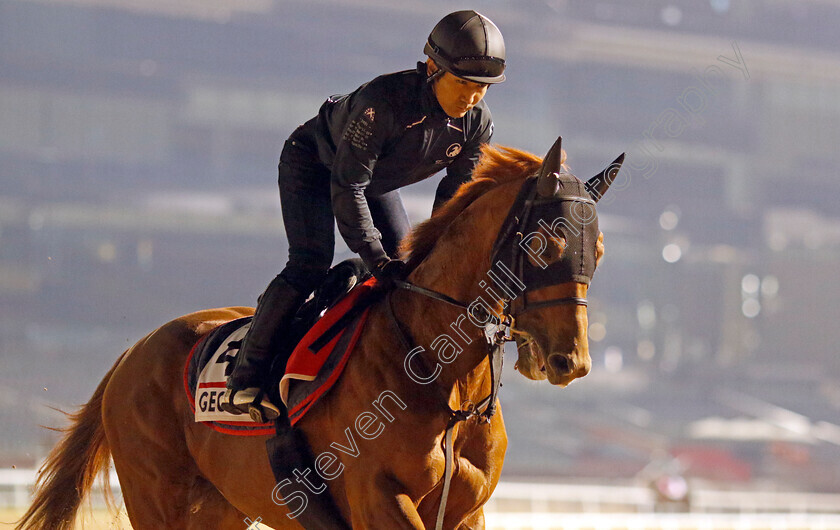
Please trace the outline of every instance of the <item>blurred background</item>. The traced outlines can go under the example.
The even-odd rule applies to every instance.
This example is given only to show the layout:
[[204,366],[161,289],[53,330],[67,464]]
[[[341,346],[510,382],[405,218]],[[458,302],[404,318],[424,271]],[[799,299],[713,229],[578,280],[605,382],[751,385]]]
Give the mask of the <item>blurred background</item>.
[[[209,307],[251,305],[284,263],[287,250],[276,189],[276,163],[284,139],[332,94],[347,93],[379,74],[414,68],[430,30],[443,15],[457,9],[476,9],[494,20],[505,36],[508,52],[507,81],[486,94],[496,125],[493,141],[543,154],[561,134],[572,171],[585,179],[625,150],[625,168],[599,207],[607,252],[590,291],[591,375],[564,390],[530,382],[512,370],[511,353],[501,395],[510,440],[503,481],[488,509],[503,521],[511,513],[599,512],[840,513],[840,326],[835,322],[840,291],[840,152],[840,2],[833,0],[569,0],[397,2],[386,0],[0,0],[0,479],[0,505],[21,503],[20,471],[36,468],[57,437],[42,427],[64,424],[54,407],[66,409],[85,402],[120,353],[152,329],[182,314]],[[437,177],[403,191],[413,221],[428,218]],[[351,255],[340,242],[336,261]]]

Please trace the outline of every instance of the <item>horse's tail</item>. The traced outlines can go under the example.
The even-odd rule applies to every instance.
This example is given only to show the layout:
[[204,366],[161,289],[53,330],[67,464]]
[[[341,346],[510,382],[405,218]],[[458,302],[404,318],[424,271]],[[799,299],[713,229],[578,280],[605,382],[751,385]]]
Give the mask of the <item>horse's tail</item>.
[[71,425],[61,430],[65,435],[50,453],[40,470],[32,505],[17,523],[16,530],[68,530],[72,529],[80,505],[89,492],[97,475],[103,472],[106,500],[109,506],[113,506],[108,477],[110,451],[102,422],[102,402],[105,389],[117,366],[126,353],[122,354],[97,387],[91,399],[74,414],[66,414],[71,421]]

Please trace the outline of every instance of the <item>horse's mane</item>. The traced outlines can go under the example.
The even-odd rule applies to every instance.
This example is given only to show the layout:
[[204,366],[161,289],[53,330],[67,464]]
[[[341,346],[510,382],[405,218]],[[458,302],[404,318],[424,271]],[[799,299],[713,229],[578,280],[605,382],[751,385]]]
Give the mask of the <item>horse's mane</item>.
[[417,266],[431,251],[447,226],[479,197],[495,187],[516,180],[522,180],[536,173],[542,164],[542,158],[525,151],[510,147],[485,144],[482,148],[481,156],[474,170],[472,179],[461,186],[453,197],[432,214],[431,218],[415,227],[401,245],[401,254],[406,257],[409,270]]

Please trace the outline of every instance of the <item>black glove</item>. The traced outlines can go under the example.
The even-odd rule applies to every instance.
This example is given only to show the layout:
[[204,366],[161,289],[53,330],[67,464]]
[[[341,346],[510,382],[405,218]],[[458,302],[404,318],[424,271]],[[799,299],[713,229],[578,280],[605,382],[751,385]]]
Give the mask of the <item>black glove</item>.
[[377,282],[385,288],[389,288],[393,286],[393,281],[404,279],[405,267],[405,262],[398,259],[385,258],[377,262],[371,271]]
[[358,249],[358,253],[368,271],[369,271],[373,274],[375,270],[380,263],[389,259],[388,255],[384,250],[380,241],[376,240],[365,245]]

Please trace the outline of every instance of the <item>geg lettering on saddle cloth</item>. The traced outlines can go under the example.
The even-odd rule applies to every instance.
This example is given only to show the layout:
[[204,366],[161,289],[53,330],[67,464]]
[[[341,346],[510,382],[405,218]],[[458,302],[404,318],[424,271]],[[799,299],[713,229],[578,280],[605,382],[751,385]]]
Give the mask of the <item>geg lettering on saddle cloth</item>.
[[225,372],[228,362],[232,362],[239,350],[231,345],[234,344],[239,345],[250,327],[250,321],[233,332],[221,344],[202,370],[197,381],[195,396],[195,422],[216,421],[232,421],[245,422],[252,421],[248,415],[235,416],[220,409],[219,404],[225,391],[226,381]]

